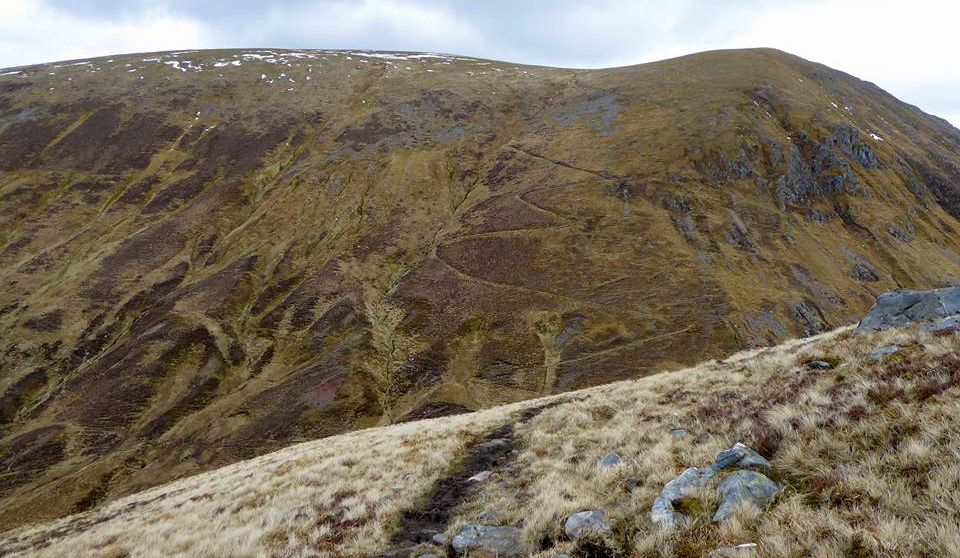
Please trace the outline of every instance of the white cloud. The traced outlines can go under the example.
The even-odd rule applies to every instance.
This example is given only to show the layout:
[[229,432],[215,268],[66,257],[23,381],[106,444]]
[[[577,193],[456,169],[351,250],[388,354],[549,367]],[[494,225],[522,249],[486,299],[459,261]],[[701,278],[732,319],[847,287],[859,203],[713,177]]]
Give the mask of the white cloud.
[[0,66],[6,67],[36,63],[123,53],[205,47],[200,24],[188,19],[174,18],[161,10],[146,11],[119,21],[95,21],[80,18],[47,8],[32,0],[0,0]]

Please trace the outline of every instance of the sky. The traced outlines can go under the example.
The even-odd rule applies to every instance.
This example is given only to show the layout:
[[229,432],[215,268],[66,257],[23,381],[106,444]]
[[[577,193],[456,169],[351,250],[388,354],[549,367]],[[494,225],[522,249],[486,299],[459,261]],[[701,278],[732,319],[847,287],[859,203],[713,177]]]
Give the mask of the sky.
[[591,68],[642,63],[705,50],[725,48],[773,47],[837,68],[877,84],[902,99],[960,126],[960,28],[960,3],[953,0],[629,0],[145,0],[0,0],[0,68],[36,63],[134,52],[211,48],[343,48],[442,52],[531,64]]

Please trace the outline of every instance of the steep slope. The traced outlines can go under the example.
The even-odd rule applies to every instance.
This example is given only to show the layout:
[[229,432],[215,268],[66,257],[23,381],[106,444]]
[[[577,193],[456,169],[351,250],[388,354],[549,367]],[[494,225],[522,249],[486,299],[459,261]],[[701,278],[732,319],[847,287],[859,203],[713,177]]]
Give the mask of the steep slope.
[[440,55],[311,51],[216,51],[135,55],[0,71],[0,398],[1,528],[84,510],[117,496],[309,439],[388,422],[455,413],[637,376],[844,324],[862,314],[877,293],[897,286],[930,288],[960,277],[960,131],[865,82],[775,50],[709,52],[647,65],[596,71],[551,69]]
[[[958,543],[956,492],[960,468],[950,456],[960,450],[957,434],[960,417],[960,335],[935,337],[906,329],[863,337],[846,329],[677,371],[478,412],[356,432],[302,444],[147,491],[68,518],[8,533],[0,541],[0,553],[16,556],[310,556],[365,557],[397,548],[408,512],[435,501],[436,488],[459,475],[490,437],[512,432],[509,451],[518,450],[513,460],[494,468],[488,480],[474,484],[447,512],[446,532],[453,536],[466,521],[519,526],[530,556],[550,558],[565,552],[572,556],[701,557],[721,545],[758,544],[758,556],[955,556]],[[774,463],[769,474],[784,488],[771,507],[758,514],[743,513],[720,525],[711,525],[712,508],[697,512],[690,524],[670,532],[652,525],[648,511],[664,484],[687,467],[709,462],[717,452],[739,441],[758,449]],[[565,540],[562,520],[574,511],[603,508],[614,531],[591,546]],[[873,349],[893,343],[901,347],[901,355],[879,361],[870,360]],[[623,458],[621,464],[603,470],[596,464],[609,451]],[[421,545],[419,553],[446,555],[443,548]],[[832,366],[826,369],[806,365],[823,358]]]

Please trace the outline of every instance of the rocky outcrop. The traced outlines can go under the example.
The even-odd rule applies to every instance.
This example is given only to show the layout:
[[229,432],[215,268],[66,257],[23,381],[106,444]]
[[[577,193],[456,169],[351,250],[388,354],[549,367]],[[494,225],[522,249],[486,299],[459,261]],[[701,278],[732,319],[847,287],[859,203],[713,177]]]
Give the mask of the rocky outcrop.
[[874,305],[860,323],[857,332],[875,332],[897,327],[902,327],[917,323],[930,322],[948,317],[960,315],[960,285],[946,288],[923,291],[897,290],[885,293],[879,297]]
[[721,497],[721,503],[714,516],[714,521],[718,522],[726,520],[734,510],[741,506],[753,506],[759,509],[766,507],[779,491],[779,487],[764,475],[751,469],[770,470],[772,466],[769,461],[742,443],[737,443],[732,447],[719,453],[710,465],[703,468],[691,467],[666,484],[660,495],[653,503],[650,516],[653,523],[660,527],[670,529],[683,525],[689,518],[680,510],[691,506],[691,500],[696,500],[697,492],[709,485],[713,479],[725,470],[737,468],[739,470],[724,478],[717,487]]

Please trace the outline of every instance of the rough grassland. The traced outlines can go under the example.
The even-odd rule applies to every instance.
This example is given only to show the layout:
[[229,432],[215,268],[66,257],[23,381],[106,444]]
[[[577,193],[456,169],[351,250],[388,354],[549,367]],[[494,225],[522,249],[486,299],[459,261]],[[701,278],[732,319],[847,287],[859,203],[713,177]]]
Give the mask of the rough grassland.
[[[568,513],[601,506],[615,525],[615,534],[602,544],[606,556],[698,556],[718,546],[757,541],[761,556],[960,556],[960,420],[958,336],[932,337],[909,329],[861,337],[846,329],[681,370],[553,397],[558,403],[513,430],[520,452],[507,471],[499,471],[459,510],[450,532],[485,509],[497,512],[500,523],[522,525],[528,542],[548,548],[539,556],[586,551],[561,540],[561,522]],[[454,471],[465,447],[493,428],[513,422],[521,409],[542,404],[542,399],[475,413],[367,430],[306,443],[137,494],[83,514],[9,533],[0,544],[0,553],[37,556],[363,556],[386,549],[400,511],[414,507],[440,478]],[[708,463],[719,450],[741,440],[772,459],[775,479],[784,489],[771,509],[757,516],[743,514],[719,527],[710,523],[707,509],[688,527],[673,533],[654,530],[646,513],[662,485],[686,467]],[[869,362],[868,352],[887,343],[901,346],[900,353],[881,362]],[[595,461],[612,450],[625,458],[624,466],[598,471]],[[813,359],[834,363],[833,369],[811,370],[803,365]],[[686,437],[670,435],[675,428],[686,429]]]
[[960,281],[960,131],[864,81],[786,53],[765,49],[710,52],[625,68],[577,71],[437,54],[256,49],[135,54],[0,70],[0,471],[0,531],[87,511],[138,492],[303,442],[385,424],[473,411],[688,367],[738,351],[829,331],[862,317],[878,294],[896,288],[929,289]]

